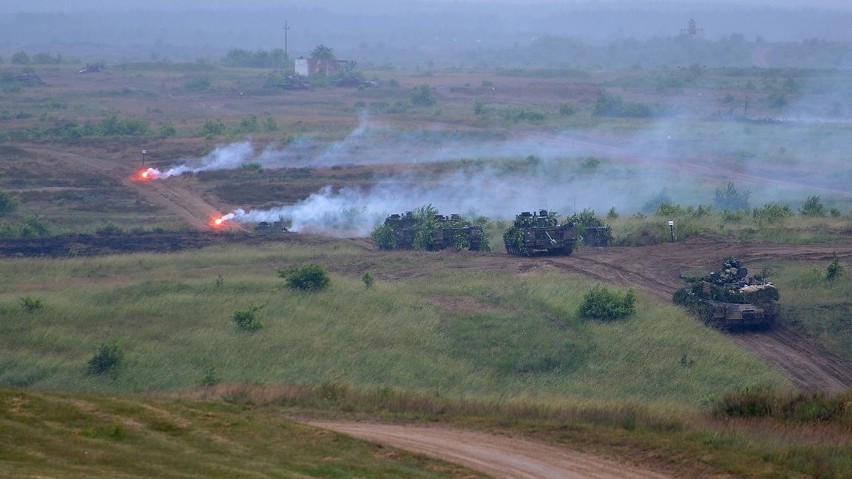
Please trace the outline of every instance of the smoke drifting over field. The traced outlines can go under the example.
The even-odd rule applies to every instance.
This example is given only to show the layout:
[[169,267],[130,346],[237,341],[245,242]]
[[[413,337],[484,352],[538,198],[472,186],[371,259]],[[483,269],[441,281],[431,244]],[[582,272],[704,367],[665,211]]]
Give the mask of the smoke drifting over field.
[[[242,222],[290,220],[293,231],[312,231],[341,236],[366,235],[390,213],[399,213],[429,204],[445,214],[483,215],[496,219],[510,219],[516,212],[546,208],[567,216],[588,207],[603,215],[612,207],[621,213],[637,213],[651,198],[663,196],[683,205],[712,203],[714,189],[733,181],[739,189],[751,191],[754,207],[776,200],[795,205],[810,194],[852,196],[848,183],[832,171],[830,163],[838,159],[810,160],[812,166],[822,160],[828,163],[808,174],[801,173],[796,158],[802,146],[788,140],[790,151],[783,148],[784,131],[772,131],[775,136],[745,135],[742,130],[762,127],[742,122],[721,122],[717,136],[695,132],[688,120],[656,124],[654,128],[613,139],[587,139],[577,133],[460,133],[438,125],[419,131],[398,131],[364,120],[344,139],[326,146],[309,138],[299,139],[282,148],[267,148],[257,154],[248,141],[220,147],[204,157],[161,172],[159,179],[192,172],[238,168],[252,162],[267,168],[323,167],[389,164],[434,164],[434,168],[375,178],[372,187],[334,189],[326,186],[298,203],[262,210],[234,210],[224,219]],[[756,150],[758,157],[743,163],[740,156]],[[790,179],[790,172],[797,172],[798,177]]]

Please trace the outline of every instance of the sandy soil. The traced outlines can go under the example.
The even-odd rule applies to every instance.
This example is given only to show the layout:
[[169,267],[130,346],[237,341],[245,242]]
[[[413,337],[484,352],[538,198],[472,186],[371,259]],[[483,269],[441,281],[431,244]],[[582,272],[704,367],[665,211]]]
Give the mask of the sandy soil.
[[581,478],[614,479],[664,478],[668,476],[587,454],[529,440],[450,428],[346,422],[309,422],[314,426],[332,430],[348,435],[386,445],[420,453],[462,465],[497,478],[530,478],[577,479]]

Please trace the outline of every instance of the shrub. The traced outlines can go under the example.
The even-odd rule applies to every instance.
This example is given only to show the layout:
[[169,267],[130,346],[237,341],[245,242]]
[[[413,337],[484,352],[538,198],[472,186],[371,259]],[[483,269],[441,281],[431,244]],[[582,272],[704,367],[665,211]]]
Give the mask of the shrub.
[[206,137],[209,138],[224,134],[226,130],[225,124],[219,119],[207,119],[203,125],[201,129],[201,134]]
[[843,270],[843,266],[839,262],[836,252],[833,255],[833,260],[829,265],[826,270],[826,279],[831,280],[836,278],[841,275]]
[[112,235],[118,235],[122,233],[122,231],[119,227],[114,224],[110,222],[102,227],[97,229],[96,232],[99,235],[109,236]]
[[177,130],[173,123],[167,122],[162,125],[159,129],[160,136],[167,137],[172,137],[177,134]]
[[625,293],[611,292],[607,288],[600,286],[596,286],[584,295],[583,301],[578,310],[578,315],[583,318],[605,320],[614,320],[629,316],[635,313],[635,302],[636,298],[634,290],[630,289]]
[[577,112],[577,108],[573,105],[569,103],[562,103],[559,107],[559,114],[562,116],[574,116]]
[[102,375],[108,372],[116,373],[123,362],[124,357],[122,352],[116,344],[101,344],[93,357],[89,361],[87,371],[90,375]]
[[766,203],[762,208],[753,210],[753,218],[760,224],[774,224],[782,222],[793,214],[793,213],[790,207],[786,205],[778,203]]
[[21,305],[26,312],[30,313],[34,312],[43,308],[43,304],[42,304],[41,300],[27,296],[20,300]]
[[593,116],[606,117],[632,117],[636,118],[643,117],[650,117],[652,113],[651,108],[647,105],[639,103],[625,102],[622,97],[604,92],[600,92],[592,111]]
[[370,288],[374,285],[374,280],[372,276],[369,272],[365,272],[362,276],[362,280],[366,288]]
[[611,230],[602,219],[599,218],[592,209],[585,209],[584,207],[583,211],[572,216],[569,220],[574,223],[576,230],[576,234],[581,237],[585,234],[587,228],[605,228],[606,242],[607,243],[611,242],[614,238]]
[[848,392],[832,396],[816,392],[801,392],[793,394],[779,393],[766,389],[746,389],[742,391],[728,394],[713,405],[713,413],[718,416],[749,418],[754,417],[769,417],[778,419],[805,422],[828,421],[842,421],[849,418],[849,411],[852,406]]
[[388,226],[383,225],[376,228],[371,234],[374,243],[380,250],[392,250],[396,248],[397,242],[392,228]]
[[821,202],[820,196],[816,195],[817,196],[809,196],[805,201],[800,209],[800,213],[802,216],[819,217],[825,216],[826,212],[825,206]]
[[258,312],[262,308],[258,306],[254,306],[248,309],[234,312],[232,319],[239,329],[251,331],[263,328],[258,319]]
[[199,383],[202,387],[211,387],[216,385],[220,383],[221,379],[213,367],[208,367],[204,369],[204,374]]
[[614,206],[613,207],[612,206],[607,214],[607,219],[613,220],[618,218],[619,216]]
[[425,84],[414,88],[409,98],[412,105],[419,106],[432,106],[438,103],[433,88]]
[[483,116],[487,114],[487,105],[484,101],[480,100],[478,100],[474,102],[474,104],[473,111],[475,116]]
[[330,279],[325,269],[322,265],[314,264],[307,264],[279,271],[279,276],[285,278],[287,286],[292,289],[304,291],[319,291],[328,287],[330,283]]

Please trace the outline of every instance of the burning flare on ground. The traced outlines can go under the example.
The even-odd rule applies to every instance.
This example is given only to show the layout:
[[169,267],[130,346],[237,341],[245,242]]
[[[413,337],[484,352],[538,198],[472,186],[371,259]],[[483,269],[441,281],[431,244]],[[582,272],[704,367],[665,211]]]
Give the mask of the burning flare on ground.
[[212,218],[210,222],[210,226],[217,229],[223,228],[228,226],[228,221],[234,218],[235,215],[232,213],[227,214],[219,216]]
[[158,169],[154,168],[147,168],[139,171],[135,179],[139,181],[147,181],[155,179],[159,179],[161,177],[161,173]]

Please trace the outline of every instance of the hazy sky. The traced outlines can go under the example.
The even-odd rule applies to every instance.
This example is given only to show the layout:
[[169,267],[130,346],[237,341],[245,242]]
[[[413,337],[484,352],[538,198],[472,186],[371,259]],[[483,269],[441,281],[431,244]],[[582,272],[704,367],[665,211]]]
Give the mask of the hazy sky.
[[852,10],[852,3],[848,0],[738,0],[709,1],[705,0],[651,1],[600,0],[360,0],[356,1],[344,0],[292,0],[288,1],[274,0],[124,0],[118,2],[112,0],[2,0],[0,4],[0,12],[69,11],[91,9],[187,9],[232,8],[238,9],[291,7],[296,6],[315,7],[364,12],[366,7],[376,7],[386,9],[397,10],[412,6],[436,6],[442,4],[484,4],[529,5],[543,4],[587,7],[621,5],[626,7],[649,6],[664,8],[666,4],[681,5],[687,4],[723,8],[730,5],[805,8],[824,8]]

